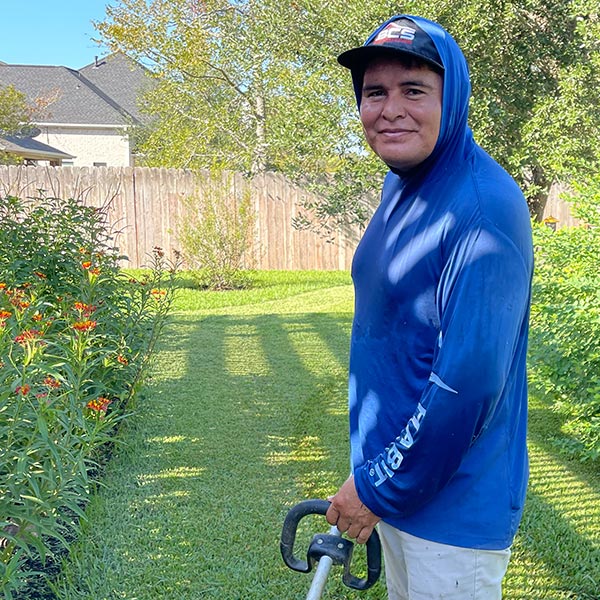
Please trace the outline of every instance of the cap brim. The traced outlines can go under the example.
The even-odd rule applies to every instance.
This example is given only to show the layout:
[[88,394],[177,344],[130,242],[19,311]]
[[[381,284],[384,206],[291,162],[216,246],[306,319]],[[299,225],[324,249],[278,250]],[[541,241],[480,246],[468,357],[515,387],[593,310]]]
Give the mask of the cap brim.
[[376,58],[383,57],[392,58],[402,56],[410,56],[418,60],[429,64],[443,71],[444,69],[443,65],[418,53],[396,47],[381,45],[371,45],[369,46],[364,46],[352,49],[342,53],[336,58],[339,64],[351,70],[358,69],[364,69],[369,62]]

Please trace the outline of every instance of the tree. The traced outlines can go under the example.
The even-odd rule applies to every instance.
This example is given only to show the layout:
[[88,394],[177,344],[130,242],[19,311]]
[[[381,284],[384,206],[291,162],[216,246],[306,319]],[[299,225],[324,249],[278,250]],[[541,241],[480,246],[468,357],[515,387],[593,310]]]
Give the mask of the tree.
[[598,0],[505,1],[489,0],[482,3],[453,3],[451,10],[444,9],[444,2],[436,2],[433,7],[439,20],[451,31],[464,50],[471,67],[473,90],[471,122],[476,138],[520,183],[528,198],[532,214],[539,217],[543,211],[550,185],[558,178],[565,180],[595,172],[598,167],[600,156],[597,140],[600,132],[600,43],[598,13]]
[[[364,200],[376,188],[384,169],[364,144],[348,74],[334,59],[341,51],[363,42],[374,26],[399,11],[396,1],[364,0],[355,6],[345,0],[193,0],[123,0],[107,10],[107,19],[96,26],[106,42],[148,64],[160,83],[144,100],[146,110],[158,117],[141,145],[148,164],[188,168],[223,167],[252,174],[273,169],[321,193],[325,201],[315,208],[321,218],[333,215],[356,221],[365,219]],[[598,0],[488,0],[484,2],[449,0],[415,0],[405,5],[403,10],[439,21],[455,36],[470,62],[474,92],[471,121],[477,140],[514,175],[526,192],[533,214],[540,215],[551,183],[558,177],[564,179],[597,169],[599,161],[600,91]]]
[[[10,85],[8,86],[0,86],[0,136],[17,134],[29,125],[30,118],[30,110],[27,104],[25,95]],[[16,161],[15,157],[10,155],[6,152],[0,151],[0,164],[14,163]]]
[[[299,128],[312,128],[316,119],[332,123],[334,117],[314,96],[299,103],[303,79],[308,89],[318,89],[320,73],[313,67],[303,68],[298,62],[295,50],[286,47],[289,27],[290,6],[270,0],[263,2],[194,1],[184,0],[161,1],[123,0],[117,7],[108,7],[108,21],[98,24],[98,29],[112,45],[151,63],[160,84],[145,100],[147,109],[160,117],[145,144],[148,162],[167,160],[177,166],[223,166],[254,173],[269,169],[292,169],[289,156],[294,154],[296,161],[323,144],[314,139],[310,149],[306,148],[308,135]],[[323,91],[320,95],[328,103],[334,102],[336,97],[326,98]],[[291,120],[289,110],[301,106]],[[305,79],[295,72],[299,66]],[[292,148],[286,143],[291,141],[295,137]]]
[[6,86],[0,86],[0,133],[7,135],[18,133],[25,124],[29,123],[30,111],[26,101],[25,95],[10,85]]

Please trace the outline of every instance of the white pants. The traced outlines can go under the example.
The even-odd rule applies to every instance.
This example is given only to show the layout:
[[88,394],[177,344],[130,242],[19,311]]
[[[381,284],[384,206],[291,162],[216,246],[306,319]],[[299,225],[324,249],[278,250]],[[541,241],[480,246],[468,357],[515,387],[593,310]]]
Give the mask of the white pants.
[[384,561],[389,600],[502,600],[501,584],[507,568],[510,556],[510,549],[495,551],[469,549],[436,543],[421,539],[400,531],[380,521],[378,528],[384,554]]

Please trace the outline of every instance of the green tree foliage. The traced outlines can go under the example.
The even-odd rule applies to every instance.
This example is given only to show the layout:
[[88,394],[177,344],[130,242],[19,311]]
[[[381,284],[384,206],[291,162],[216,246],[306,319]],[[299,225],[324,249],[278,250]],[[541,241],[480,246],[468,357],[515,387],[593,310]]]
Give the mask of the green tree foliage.
[[13,87],[14,86],[0,86],[0,134],[10,134],[17,133],[23,126],[29,122],[30,116],[30,111],[24,94]]
[[293,23],[299,24],[297,12],[290,5],[269,0],[261,2],[233,2],[214,0],[208,2],[123,0],[117,7],[108,9],[109,19],[97,27],[112,44],[142,59],[149,60],[155,69],[160,85],[146,100],[147,108],[161,117],[147,144],[148,162],[166,162],[178,166],[215,166],[253,173],[269,169],[291,171],[302,169],[303,159],[324,150],[324,145],[332,142],[328,134],[342,114],[322,72],[322,58],[298,54],[298,45],[289,39]]
[[[0,86],[0,137],[3,135],[12,135],[20,132],[30,122],[30,110],[27,104],[25,95],[11,86]],[[16,158],[0,150],[0,164],[8,164],[16,162]]]
[[413,0],[399,8],[396,2],[368,0],[355,4],[345,1],[285,0],[123,0],[107,9],[107,19],[96,26],[107,43],[147,63],[155,72],[160,84],[145,100],[147,110],[158,117],[142,145],[149,165],[196,168],[217,166],[248,173],[275,170],[321,193],[327,200],[320,208],[319,216],[338,215],[360,220],[365,217],[362,200],[377,187],[383,168],[363,142],[349,75],[334,59],[341,51],[362,43],[377,23],[403,10],[439,21],[457,38],[471,65],[474,92],[471,123],[478,141],[516,177],[527,193],[533,214],[540,215],[550,184],[558,177],[566,179],[597,168],[599,160],[600,56],[598,0],[488,0],[484,2],[449,0]]
[[471,121],[477,140],[515,176],[527,194],[533,215],[541,216],[550,185],[558,178],[566,180],[583,173],[590,173],[597,169],[600,155],[597,141],[600,133],[600,35],[597,0],[504,1],[494,0],[481,3],[452,3],[452,10],[444,9],[445,2],[434,2],[436,16],[453,33],[464,50],[471,67],[473,90]]
[[534,299],[531,322],[531,380],[554,398],[554,406],[565,418],[563,430],[569,437],[562,439],[561,446],[585,460],[598,460],[600,456],[600,383],[597,376],[600,371],[600,290],[598,279],[600,268],[600,178],[598,174],[588,180],[573,184],[572,211],[586,225],[575,227],[566,227],[553,231],[540,223],[533,229],[536,246],[536,275],[534,281]]

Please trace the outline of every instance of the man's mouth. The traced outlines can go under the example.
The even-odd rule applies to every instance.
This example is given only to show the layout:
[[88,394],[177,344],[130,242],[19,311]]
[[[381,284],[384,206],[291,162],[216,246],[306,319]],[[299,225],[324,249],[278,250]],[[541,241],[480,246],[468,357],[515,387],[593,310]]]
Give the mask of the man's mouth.
[[392,138],[397,138],[405,136],[414,132],[413,130],[403,129],[385,129],[378,132],[380,136]]

